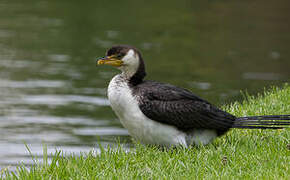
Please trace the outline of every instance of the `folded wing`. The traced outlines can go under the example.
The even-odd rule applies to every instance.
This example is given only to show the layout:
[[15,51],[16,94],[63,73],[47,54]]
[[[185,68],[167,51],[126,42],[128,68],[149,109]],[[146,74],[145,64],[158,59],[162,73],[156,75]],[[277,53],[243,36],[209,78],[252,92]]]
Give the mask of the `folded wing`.
[[208,102],[200,98],[189,91],[184,89],[180,88],[167,84],[160,83],[152,81],[146,81],[135,88],[133,92],[138,99],[140,109],[147,117],[151,119],[165,124],[172,125],[180,129],[185,131],[189,131],[193,129],[214,129],[218,132],[222,133],[228,130],[233,124],[236,118],[236,117],[230,114],[219,109]]

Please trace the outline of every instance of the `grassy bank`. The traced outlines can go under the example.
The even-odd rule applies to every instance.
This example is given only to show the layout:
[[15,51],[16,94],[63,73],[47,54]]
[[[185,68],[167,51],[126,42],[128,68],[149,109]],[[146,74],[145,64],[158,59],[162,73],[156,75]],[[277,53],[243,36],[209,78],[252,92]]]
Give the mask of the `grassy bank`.
[[[159,150],[153,147],[147,147],[137,144],[135,149],[127,152],[120,147],[103,150],[100,154],[91,153],[78,156],[63,157],[60,151],[55,154],[51,163],[44,162],[44,164],[33,167],[30,171],[22,167],[16,172],[4,172],[7,179],[13,179],[18,177],[21,179],[97,179],[95,178],[122,179],[134,178],[157,179],[178,178],[215,179],[219,178],[226,179],[290,179],[290,133],[289,128],[281,130],[244,130],[238,129],[232,130],[226,135],[216,140],[213,144],[202,147],[194,147],[186,149],[180,148],[164,151]],[[285,85],[283,89],[274,88],[257,97],[245,96],[245,101],[241,103],[236,102],[231,105],[222,108],[238,116],[253,115],[290,114],[290,85]],[[47,160],[45,156],[43,160]]]

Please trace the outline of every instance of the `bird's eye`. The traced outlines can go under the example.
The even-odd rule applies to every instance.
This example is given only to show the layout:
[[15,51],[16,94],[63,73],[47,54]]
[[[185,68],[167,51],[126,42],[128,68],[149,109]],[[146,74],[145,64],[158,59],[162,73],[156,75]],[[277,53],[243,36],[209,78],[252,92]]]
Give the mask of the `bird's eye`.
[[125,55],[121,54],[118,54],[116,57],[120,59],[121,58]]

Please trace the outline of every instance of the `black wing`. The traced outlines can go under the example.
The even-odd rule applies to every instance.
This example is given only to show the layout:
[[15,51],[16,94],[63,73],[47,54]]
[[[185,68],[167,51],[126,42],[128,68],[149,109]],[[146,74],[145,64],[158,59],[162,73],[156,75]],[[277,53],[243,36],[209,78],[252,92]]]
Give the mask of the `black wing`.
[[179,88],[169,84],[165,84],[157,82],[151,81],[145,81],[133,88],[133,92],[135,96],[137,96],[139,102],[139,106],[142,112],[149,118],[158,122],[170,125],[174,125],[179,129],[186,131],[193,129],[215,129],[222,133],[230,128],[234,122],[236,117],[215,107],[208,102],[200,98],[189,91],[185,89]]

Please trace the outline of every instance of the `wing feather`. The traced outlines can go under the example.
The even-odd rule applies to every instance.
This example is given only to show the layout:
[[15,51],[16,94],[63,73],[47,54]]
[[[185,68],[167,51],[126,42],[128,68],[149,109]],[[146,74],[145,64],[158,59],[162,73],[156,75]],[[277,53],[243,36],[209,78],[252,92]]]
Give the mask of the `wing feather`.
[[175,126],[181,130],[202,129],[214,129],[222,131],[228,130],[232,125],[236,117],[226,112],[219,109],[208,102],[195,95],[189,91],[185,89],[179,88],[172,85],[151,81],[146,81],[133,88],[134,95],[138,98],[139,106],[142,112],[149,118],[158,122],[166,124]]

